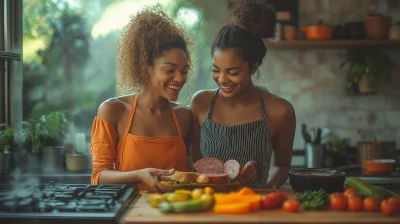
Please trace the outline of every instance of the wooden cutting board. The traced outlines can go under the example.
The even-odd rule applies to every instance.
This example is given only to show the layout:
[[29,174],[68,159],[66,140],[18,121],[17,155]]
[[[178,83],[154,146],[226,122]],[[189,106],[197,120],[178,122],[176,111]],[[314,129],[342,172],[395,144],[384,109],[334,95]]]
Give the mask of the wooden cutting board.
[[[304,223],[322,223],[326,224],[341,223],[400,223],[400,215],[389,217],[385,216],[379,212],[374,213],[364,212],[335,211],[331,210],[317,211],[302,211],[295,213],[286,212],[280,209],[270,210],[262,210],[252,213],[236,215],[222,215],[211,212],[171,214],[163,214],[157,209],[151,208],[147,201],[149,194],[145,193],[141,193],[134,201],[122,219],[122,223],[129,224],[146,223],[144,224],[167,223],[236,223],[272,223],[281,224]],[[294,198],[294,194],[292,190],[283,190],[287,194],[289,198]],[[265,193],[270,192],[270,190],[264,190],[259,193]]]
[[238,181],[231,182],[223,184],[209,184],[211,183],[203,184],[193,184],[187,185],[171,184],[170,182],[164,181],[160,181],[161,185],[167,186],[171,187],[171,191],[173,191],[179,189],[183,189],[192,190],[196,188],[200,188],[211,187],[216,192],[230,192],[239,190],[241,186],[240,182]]

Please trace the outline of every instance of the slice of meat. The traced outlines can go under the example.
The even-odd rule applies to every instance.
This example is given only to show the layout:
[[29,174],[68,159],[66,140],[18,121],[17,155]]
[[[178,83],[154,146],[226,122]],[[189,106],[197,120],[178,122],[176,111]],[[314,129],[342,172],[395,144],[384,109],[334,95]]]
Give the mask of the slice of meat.
[[223,162],[216,158],[203,158],[201,159],[200,159],[194,163],[194,167],[197,172],[202,174],[215,173],[224,173],[224,166]]
[[224,163],[224,169],[230,179],[236,179],[238,176],[241,169],[240,169],[241,167],[239,163],[235,160],[229,160]]
[[205,174],[208,178],[209,179],[209,183],[214,184],[223,184],[228,182],[228,175],[225,173],[208,173],[210,174]]

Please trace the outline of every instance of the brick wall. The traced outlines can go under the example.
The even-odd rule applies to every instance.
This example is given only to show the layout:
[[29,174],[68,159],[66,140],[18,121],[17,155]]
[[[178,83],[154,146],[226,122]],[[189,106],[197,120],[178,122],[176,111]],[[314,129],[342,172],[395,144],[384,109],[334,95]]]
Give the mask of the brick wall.
[[[345,89],[345,76],[346,70],[339,67],[344,57],[345,49],[270,49],[266,58],[260,70],[261,75],[257,83],[266,87],[272,92],[286,99],[293,104],[297,117],[297,127],[294,148],[303,148],[304,143],[300,130],[300,126],[303,122],[312,127],[327,127],[332,129],[337,135],[350,138],[353,146],[361,139],[367,139],[374,134],[378,139],[387,140],[397,140],[397,147],[400,148],[400,70],[395,70],[392,82],[380,82],[379,94],[370,96],[350,96]],[[319,17],[327,24],[343,23],[356,20],[360,20],[369,12],[379,12],[392,16],[394,22],[400,22],[400,0],[299,0],[301,25],[314,25]],[[389,55],[400,66],[400,48],[388,50]]]

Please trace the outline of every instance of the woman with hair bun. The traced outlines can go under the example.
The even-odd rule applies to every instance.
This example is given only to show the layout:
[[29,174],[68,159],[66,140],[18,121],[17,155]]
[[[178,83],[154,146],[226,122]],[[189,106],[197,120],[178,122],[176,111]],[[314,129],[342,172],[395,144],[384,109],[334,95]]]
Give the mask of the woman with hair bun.
[[176,170],[183,171],[187,170],[186,162],[187,152],[185,143],[191,130],[191,114],[189,109],[179,104],[169,102],[177,100],[180,90],[186,82],[191,63],[188,47],[189,40],[183,30],[178,26],[162,11],[161,6],[147,7],[137,13],[123,31],[119,44],[117,63],[119,75],[119,85],[134,94],[130,94],[109,99],[100,105],[92,128],[91,149],[93,168],[91,180],[92,184],[139,184],[139,189],[154,188],[160,191],[167,190],[161,186],[157,178],[162,175],[170,175]]
[[[237,0],[231,9],[232,21],[219,30],[212,44],[211,55],[213,59],[212,68],[212,77],[218,86],[217,90],[201,90],[194,95],[191,102],[193,137],[192,151],[193,161],[197,161],[200,157],[213,157],[225,161],[235,158],[243,167],[239,179],[242,184],[254,188],[278,188],[286,181],[291,161],[296,122],[294,109],[288,101],[258,87],[253,83],[252,78],[262,63],[267,51],[263,39],[272,38],[275,33],[276,16],[273,9],[263,0]],[[271,164],[272,151],[274,154],[273,165],[275,172],[267,183]]]

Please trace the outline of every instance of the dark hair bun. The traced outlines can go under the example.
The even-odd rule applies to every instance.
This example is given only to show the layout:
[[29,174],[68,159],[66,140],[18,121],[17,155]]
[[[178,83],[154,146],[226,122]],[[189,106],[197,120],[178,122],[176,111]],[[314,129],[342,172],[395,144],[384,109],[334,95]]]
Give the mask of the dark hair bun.
[[230,10],[232,14],[234,24],[236,24],[253,35],[262,37],[263,38],[271,38],[275,36],[276,19],[275,10],[271,5],[267,4],[266,0],[237,0],[231,2]]

